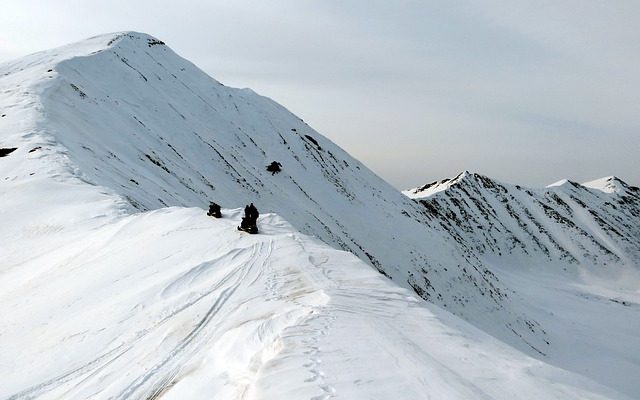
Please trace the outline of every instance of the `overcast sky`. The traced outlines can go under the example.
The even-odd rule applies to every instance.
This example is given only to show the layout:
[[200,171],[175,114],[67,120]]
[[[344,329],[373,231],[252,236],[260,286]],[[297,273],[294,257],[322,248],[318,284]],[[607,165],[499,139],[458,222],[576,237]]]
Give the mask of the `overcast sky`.
[[614,174],[634,185],[640,184],[640,0],[435,1],[335,0],[245,1],[178,0],[173,1],[3,0],[0,9],[0,62],[103,33],[127,30],[146,32],[163,40],[174,50],[228,86],[247,87],[278,101],[398,188],[408,188],[470,170],[507,182],[539,187],[563,178],[583,181]]

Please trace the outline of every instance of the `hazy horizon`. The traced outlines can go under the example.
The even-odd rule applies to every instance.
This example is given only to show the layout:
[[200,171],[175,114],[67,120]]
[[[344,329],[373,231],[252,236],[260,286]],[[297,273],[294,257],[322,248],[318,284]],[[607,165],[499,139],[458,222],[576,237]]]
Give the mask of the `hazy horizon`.
[[398,2],[368,1],[335,2],[280,1],[266,5],[242,1],[227,4],[219,1],[149,2],[107,2],[25,0],[7,2],[0,17],[0,63],[106,32],[133,30],[149,33],[226,85],[250,88],[282,104],[401,190],[455,175],[464,170],[485,174],[501,181],[539,188],[564,178],[582,182],[613,174],[635,186],[640,183],[638,152],[640,148],[640,75],[640,2],[559,1],[526,2],[464,1],[453,4],[411,1]]

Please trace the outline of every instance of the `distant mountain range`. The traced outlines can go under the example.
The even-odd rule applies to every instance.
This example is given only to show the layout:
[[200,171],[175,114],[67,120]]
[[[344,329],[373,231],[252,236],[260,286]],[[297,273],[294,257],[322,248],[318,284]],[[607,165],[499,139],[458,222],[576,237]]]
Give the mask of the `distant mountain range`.
[[566,179],[542,189],[530,189],[515,185],[502,184],[480,174],[464,172],[454,178],[432,183],[403,192],[408,196],[418,201],[429,214],[431,226],[437,225],[451,236],[463,251],[478,254],[499,256],[510,260],[516,258],[527,264],[531,264],[529,257],[535,257],[535,264],[557,262],[563,263],[565,267],[578,264],[598,268],[613,264],[640,265],[640,189],[629,185],[615,177],[604,178],[581,185]]

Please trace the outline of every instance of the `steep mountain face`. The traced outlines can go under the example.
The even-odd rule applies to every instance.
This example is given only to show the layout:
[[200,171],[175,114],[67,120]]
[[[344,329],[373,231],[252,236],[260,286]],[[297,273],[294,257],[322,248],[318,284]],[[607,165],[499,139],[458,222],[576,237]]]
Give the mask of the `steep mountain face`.
[[493,273],[504,283],[515,290],[527,314],[540,323],[547,333],[550,345],[546,347],[544,359],[624,390],[629,394],[638,393],[638,387],[624,376],[631,370],[637,376],[640,371],[640,341],[637,334],[640,324],[640,190],[612,176],[583,184],[562,180],[541,190],[500,183],[480,174],[464,172],[453,178],[435,182],[403,192],[422,206],[428,214],[429,225],[438,230],[464,254],[476,254],[482,261],[482,265]]
[[[352,252],[391,279],[513,345],[542,355],[548,345],[545,330],[523,312],[522,305],[511,296],[512,291],[498,280],[473,253],[462,254],[429,225],[429,214],[419,205],[402,195],[349,155],[278,104],[247,89],[233,89],[220,84],[151,36],[135,32],[98,37],[51,51],[39,53],[0,67],[0,85],[9,88],[2,93],[3,123],[13,135],[3,139],[7,146],[18,147],[11,157],[58,157],[66,172],[120,195],[132,208],[142,211],[168,206],[206,206],[210,199],[226,207],[239,207],[252,202],[263,212],[277,212],[303,233],[310,234],[335,247]],[[34,126],[20,127],[20,115],[11,111],[14,104],[28,102],[36,114]],[[272,160],[282,163],[282,172],[274,175],[264,169]]]
[[535,259],[537,264],[559,262],[565,266],[582,265],[597,267],[624,265],[635,266],[640,265],[640,189],[629,185],[615,177],[605,178],[581,185],[566,179],[539,191],[515,185],[502,184],[482,175],[464,172],[454,178],[432,183],[404,192],[408,196],[417,200],[427,210],[432,226],[437,226],[449,234],[460,248],[469,253],[497,256],[514,261]]

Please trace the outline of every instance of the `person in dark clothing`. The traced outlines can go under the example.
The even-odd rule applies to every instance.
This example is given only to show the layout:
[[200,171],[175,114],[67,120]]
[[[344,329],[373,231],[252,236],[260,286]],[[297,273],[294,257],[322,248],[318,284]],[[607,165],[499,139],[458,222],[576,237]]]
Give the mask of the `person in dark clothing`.
[[252,203],[244,208],[245,214],[238,229],[249,233],[254,234],[258,233],[257,224],[257,220],[259,213],[256,207]]
[[271,164],[266,167],[266,170],[270,172],[272,172],[272,176],[281,171],[282,164],[276,161],[273,161]]
[[219,205],[214,202],[210,202],[208,214],[206,215],[211,216],[216,218],[220,218],[222,217],[220,204]]
[[249,213],[251,220],[251,222],[255,225],[259,216],[259,213],[257,209],[252,202],[249,206]]

